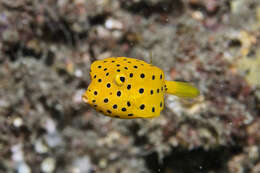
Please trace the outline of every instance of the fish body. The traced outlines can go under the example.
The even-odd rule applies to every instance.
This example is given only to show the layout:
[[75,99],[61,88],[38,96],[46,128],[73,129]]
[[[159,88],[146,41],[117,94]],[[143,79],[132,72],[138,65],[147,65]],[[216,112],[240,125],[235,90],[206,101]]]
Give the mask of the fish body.
[[[159,116],[164,106],[164,97],[165,93],[169,93],[185,97],[193,97],[198,95],[198,90],[190,85],[183,82],[165,81],[164,73],[161,69],[155,66],[138,59],[122,57],[112,57],[93,62],[90,70],[91,82],[83,96],[83,101],[87,103],[92,107],[103,114],[111,117],[127,119],[140,118],[150,118]],[[184,87],[185,91],[177,87]],[[176,85],[176,83],[181,85]]]

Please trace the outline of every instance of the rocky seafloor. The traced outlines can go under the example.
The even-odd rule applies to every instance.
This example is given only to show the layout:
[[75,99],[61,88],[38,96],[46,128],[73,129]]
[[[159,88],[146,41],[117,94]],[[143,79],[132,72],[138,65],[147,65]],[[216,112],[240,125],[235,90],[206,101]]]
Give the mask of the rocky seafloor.
[[[254,0],[96,0],[0,0],[0,173],[49,173],[53,172],[62,173],[149,173],[260,173],[260,31],[260,1]],[[90,82],[89,72],[90,64],[97,59],[102,59],[111,56],[122,56],[138,58],[150,62],[152,55],[152,63],[163,69],[168,80],[189,81],[199,88],[201,95],[193,100],[185,100],[167,94],[165,108],[159,117],[152,119],[121,120],[103,116],[82,102],[81,96]]]

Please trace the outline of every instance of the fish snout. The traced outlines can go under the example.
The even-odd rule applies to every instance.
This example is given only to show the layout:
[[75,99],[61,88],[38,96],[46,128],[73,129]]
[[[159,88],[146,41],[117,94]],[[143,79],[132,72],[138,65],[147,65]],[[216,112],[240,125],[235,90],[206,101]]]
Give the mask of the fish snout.
[[82,98],[83,102],[88,103],[89,101],[86,93],[85,92],[82,96]]

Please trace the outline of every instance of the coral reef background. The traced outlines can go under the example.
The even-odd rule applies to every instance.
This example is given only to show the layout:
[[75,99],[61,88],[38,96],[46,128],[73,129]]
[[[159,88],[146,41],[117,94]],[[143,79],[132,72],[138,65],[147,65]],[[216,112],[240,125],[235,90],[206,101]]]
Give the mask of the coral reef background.
[[[260,54],[260,2],[255,0],[89,0],[0,0],[0,7],[0,172],[36,173],[40,172],[49,173],[53,172],[62,173],[146,173],[150,172],[177,173],[260,173],[260,167]],[[82,102],[81,96],[90,81],[88,73],[91,62],[111,56],[122,56],[138,58],[150,62],[163,69],[168,80],[191,81],[202,93],[197,99],[191,100],[179,99],[173,96],[166,96],[165,108],[160,117],[152,119],[123,120],[106,117],[96,112]]]

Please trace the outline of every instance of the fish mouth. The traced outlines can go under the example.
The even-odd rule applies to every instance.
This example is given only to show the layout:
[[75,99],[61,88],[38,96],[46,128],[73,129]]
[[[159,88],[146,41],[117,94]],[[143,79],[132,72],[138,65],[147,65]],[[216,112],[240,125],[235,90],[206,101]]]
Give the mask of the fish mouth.
[[88,103],[89,100],[88,99],[85,93],[84,95],[83,93],[82,98],[83,102]]

